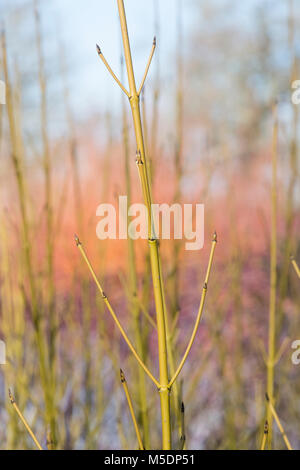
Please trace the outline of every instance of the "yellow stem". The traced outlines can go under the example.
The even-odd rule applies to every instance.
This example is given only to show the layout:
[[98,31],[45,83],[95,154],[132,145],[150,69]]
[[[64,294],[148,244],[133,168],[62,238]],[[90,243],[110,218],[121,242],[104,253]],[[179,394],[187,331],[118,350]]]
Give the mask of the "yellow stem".
[[12,405],[16,411],[18,415],[25,427],[31,437],[39,450],[43,450],[41,446],[30,427],[20,410],[15,401],[10,390],[9,391],[9,397]]
[[268,394],[266,394],[266,398],[268,403],[268,408],[270,411],[276,422],[284,441],[288,449],[289,450],[293,450],[291,445],[287,437],[283,427],[281,423],[278,415],[272,403],[269,398]]
[[[134,245],[134,241],[128,236],[128,254],[129,276],[129,289],[128,296],[130,300],[130,309],[132,313],[133,328],[134,330],[136,347],[138,355],[145,361],[145,355],[143,345],[143,328],[141,328],[140,317],[140,313],[141,309],[138,297],[138,285],[135,254]],[[139,367],[138,383],[140,415],[143,431],[143,438],[145,450],[150,448],[149,422],[145,376],[143,370]],[[127,207],[131,206],[131,180],[129,154],[129,141],[127,117],[124,99],[122,101],[123,133],[123,139],[125,158],[125,172],[126,180],[127,202]],[[155,323],[144,308],[143,311],[150,322],[151,321],[156,327]],[[123,82],[123,59],[121,65],[121,78]],[[129,224],[129,217],[127,214],[127,220]]]
[[102,53],[102,52],[99,46],[97,45],[96,44],[97,51],[99,56],[108,70],[109,72],[120,87],[125,94],[129,97],[130,97],[129,93],[128,92],[117,77],[113,71]]
[[264,427],[264,431],[261,447],[260,451],[261,450],[265,450],[266,442],[267,440],[269,427],[268,426],[268,421],[266,420]]
[[168,372],[165,321],[162,281],[160,274],[160,261],[158,243],[156,239],[152,225],[151,210],[151,192],[149,184],[149,175],[148,175],[144,141],[142,128],[139,95],[136,86],[129,39],[124,4],[124,0],[117,0],[121,27],[124,50],[130,93],[130,102],[135,132],[138,156],[138,165],[144,199],[148,212],[148,233],[152,276],[155,302],[157,319],[157,324],[159,355],[160,379],[159,389],[161,405],[162,427],[162,444],[163,450],[171,450],[171,445],[170,401],[168,385]]
[[152,374],[137,353],[132,344],[127,336],[116,315],[107,297],[104,292],[92,266],[80,241],[77,236],[75,238],[77,246],[79,249],[90,271],[98,289],[108,309],[118,328],[120,332],[127,344],[134,356],[144,370],[150,378],[158,388],[161,387],[159,383]]
[[174,375],[170,381],[168,385],[169,389],[173,384],[177,378],[187,358],[193,344],[198,328],[201,318],[204,306],[205,300],[208,284],[210,274],[213,260],[215,248],[217,243],[217,234],[215,233],[212,241],[212,245],[208,265],[205,280],[203,288],[202,293],[200,304],[196,321],[192,335],[184,355],[181,362],[178,367]]
[[131,398],[129,392],[125,376],[122,370],[120,370],[120,374],[121,382],[123,386],[126,397],[128,404],[131,416],[134,426],[139,445],[139,450],[144,450],[144,446],[142,440],[138,426],[134,412],[134,411]]
[[[276,331],[276,305],[277,269],[277,152],[278,130],[277,109],[275,104],[274,111],[274,124],[273,131],[272,154],[272,185],[271,198],[272,204],[271,227],[271,239],[270,262],[270,295],[269,318],[268,358],[267,363],[267,392],[271,402],[273,403],[274,399],[274,373],[275,353]],[[268,438],[268,448],[272,448],[272,438],[273,418],[269,407],[266,415],[269,427]]]
[[180,428],[181,433],[180,442],[181,446],[180,450],[184,450],[186,448],[186,444],[185,425],[185,407],[183,402],[182,401],[181,408],[181,421]]
[[156,37],[154,37],[154,38],[150,55],[148,61],[143,78],[138,92],[138,95],[140,95],[143,89],[148,73],[152,60],[155,51],[156,45]]
[[300,269],[296,261],[293,257],[291,257],[291,261],[297,275],[300,280]]

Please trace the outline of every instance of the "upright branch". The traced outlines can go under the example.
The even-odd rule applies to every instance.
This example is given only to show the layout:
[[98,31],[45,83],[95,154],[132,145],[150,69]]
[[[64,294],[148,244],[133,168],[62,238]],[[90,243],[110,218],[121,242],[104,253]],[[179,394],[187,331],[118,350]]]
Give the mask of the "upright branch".
[[78,237],[75,235],[76,244],[80,252],[90,271],[102,298],[108,309],[120,332],[128,346],[131,351],[138,362],[152,381],[158,388],[160,385],[159,383],[152,374],[139,356],[136,351],[124,330],[117,317],[106,295],[103,290],[101,285],[89,260],[87,256],[84,248]]
[[[140,316],[141,311],[156,329],[156,324],[144,306],[139,300],[138,293],[138,281],[134,243],[132,238],[128,236],[128,265],[129,271],[128,288],[128,297],[130,301],[130,310],[132,314],[133,332],[134,330],[136,349],[138,354],[144,362],[145,357],[144,344],[146,336],[144,332],[148,330],[141,327]],[[143,370],[139,367],[138,378],[138,398],[140,410],[140,418],[142,425],[144,448],[150,449],[149,421],[145,377]],[[132,200],[131,177],[130,170],[130,152],[129,145],[128,124],[125,97],[122,95],[122,113],[123,135],[123,142],[125,162],[125,175],[127,199],[127,208],[130,207]],[[124,68],[124,63],[123,56],[121,56],[121,79],[123,82]],[[129,216],[127,210],[127,221],[129,226]]]
[[159,389],[161,405],[162,439],[162,446],[163,450],[167,450],[171,449],[171,432],[170,409],[170,400],[168,386],[168,368],[166,338],[166,324],[163,295],[163,288],[161,272],[161,264],[159,252],[158,241],[155,235],[154,228],[152,224],[151,209],[152,198],[151,197],[150,178],[147,164],[143,131],[140,107],[140,91],[143,87],[148,72],[155,48],[155,42],[153,43],[151,52],[139,91],[137,90],[132,60],[131,51],[124,5],[124,0],[117,0],[122,36],[127,73],[130,92],[130,96],[129,100],[131,108],[136,140],[137,156],[137,163],[141,184],[144,201],[147,207],[148,225],[148,239],[150,255],[150,261],[156,310],[159,357],[159,370],[160,372]]
[[145,450],[142,440],[141,436],[136,419],[134,411],[132,402],[128,388],[125,376],[122,370],[120,368],[120,379],[123,386],[123,387],[127,401],[131,416],[134,426],[137,438],[139,445],[139,450]]
[[142,81],[138,91],[138,92],[139,97],[143,89],[148,73],[153,57],[155,51],[156,45],[156,37],[154,37],[152,47],[149,58],[147,64]]
[[278,415],[267,393],[266,394],[266,399],[268,403],[268,410],[269,408],[271,412],[273,417],[275,420],[279,429],[284,441],[288,449],[289,450],[293,450],[291,445],[287,437],[283,427],[281,423]]
[[27,431],[33,440],[36,446],[39,450],[43,450],[41,446],[30,427],[28,423],[24,417],[15,401],[10,389],[9,390],[9,397],[12,405],[18,415],[25,427]]
[[[156,317],[158,341],[158,350],[160,378],[158,383],[151,374],[152,380],[157,384],[160,396],[161,408],[162,440],[162,450],[168,450],[172,449],[171,436],[170,403],[170,388],[180,372],[192,346],[200,320],[203,308],[209,274],[212,262],[213,254],[216,242],[216,235],[214,238],[212,250],[209,263],[209,269],[207,274],[200,307],[194,330],[190,341],[183,359],[170,382],[168,375],[167,338],[167,323],[161,261],[159,250],[159,245],[152,219],[152,201],[149,168],[147,164],[145,146],[140,107],[140,94],[143,88],[155,50],[156,42],[154,39],[150,55],[142,81],[138,90],[137,90],[134,72],[124,4],[124,0],[117,0],[125,59],[129,86],[129,93],[117,78],[104,58],[98,45],[97,50],[100,57],[117,83],[129,98],[133,121],[136,140],[137,156],[136,164],[137,163],[143,196],[147,208],[148,228],[148,239],[152,279],[156,312]],[[122,333],[129,346],[133,351],[145,371],[149,374],[146,367],[133,348],[126,335]],[[86,262],[87,262],[96,282],[99,282],[94,274],[89,262],[86,257]],[[105,297],[110,312],[114,316],[110,305]],[[83,256],[87,256],[82,252]]]

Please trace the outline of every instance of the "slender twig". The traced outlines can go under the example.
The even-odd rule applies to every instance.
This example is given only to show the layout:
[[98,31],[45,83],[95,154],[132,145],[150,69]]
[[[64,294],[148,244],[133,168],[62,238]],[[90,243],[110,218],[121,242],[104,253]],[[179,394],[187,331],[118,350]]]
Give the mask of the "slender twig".
[[156,45],[156,37],[154,37],[151,51],[147,64],[145,71],[140,87],[138,91],[138,92],[139,97],[143,89],[148,73],[152,60],[155,51]]
[[96,48],[99,56],[108,70],[109,72],[120,87],[125,94],[126,94],[128,98],[130,98],[130,94],[129,93],[117,77],[113,71],[102,53],[102,52],[99,46],[97,45],[96,44]]
[[106,295],[103,290],[99,281],[92,266],[80,241],[78,237],[75,235],[76,244],[91,273],[93,278],[100,293],[104,301],[120,332],[127,344],[134,356],[144,370],[150,378],[158,388],[161,387],[159,383],[152,374],[139,356],[136,351],[125,332],[118,319]]
[[125,376],[121,368],[120,371],[120,376],[121,382],[123,386],[126,397],[128,404],[131,416],[134,426],[139,445],[139,450],[145,450],[142,440],[141,436],[136,419],[134,411],[132,402],[127,384]]
[[293,450],[291,445],[287,437],[283,427],[281,423],[277,413],[274,407],[269,398],[268,394],[266,392],[266,399],[268,403],[268,407],[270,410],[276,422],[284,441],[288,449],[289,450]]
[[300,269],[293,255],[292,257],[291,255],[290,260],[291,258],[291,262],[299,279],[300,279]]
[[261,450],[265,450],[266,443],[268,435],[269,425],[268,427],[268,422],[266,419],[264,427],[264,431],[261,447],[260,451]]
[[15,401],[10,389],[9,390],[9,396],[11,403],[18,415],[25,427],[31,437],[39,450],[43,450],[41,446],[30,427],[20,410],[18,406]]
[[217,243],[217,235],[218,234],[214,233],[210,255],[207,270],[201,298],[199,309],[194,328],[192,335],[184,355],[182,360],[177,369],[174,375],[168,385],[169,389],[177,378],[185,362],[192,347],[198,328],[201,318],[204,306],[208,285],[209,278],[211,270],[213,260],[215,248]]

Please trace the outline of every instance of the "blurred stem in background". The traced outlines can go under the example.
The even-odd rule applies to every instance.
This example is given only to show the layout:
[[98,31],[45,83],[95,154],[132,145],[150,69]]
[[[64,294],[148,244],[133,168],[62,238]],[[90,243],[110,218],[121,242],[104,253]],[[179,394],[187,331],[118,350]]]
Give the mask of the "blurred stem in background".
[[[31,370],[24,348],[23,338],[25,333],[25,320],[26,298],[24,286],[24,252],[20,259],[20,263],[16,264],[11,251],[11,221],[8,217],[9,212],[6,208],[1,210],[0,220],[1,260],[1,265],[2,281],[0,285],[2,317],[1,330],[5,339],[6,347],[6,364],[4,368],[5,380],[5,384],[13,384],[17,394],[19,395],[19,404],[21,409],[24,409],[28,401],[28,374],[25,372]],[[14,93],[12,97],[15,113],[15,125],[17,140],[16,147],[18,147],[20,158],[20,166],[24,173],[24,165],[23,158],[24,150],[22,136],[22,118],[20,92],[20,78],[19,69],[15,61],[14,68],[16,79]],[[9,418],[7,426],[6,444],[8,449],[15,448],[20,449],[26,446],[26,433],[20,434],[17,417],[5,396],[5,407],[8,413]],[[0,133],[0,149],[4,142],[4,134],[1,128]],[[0,105],[0,120],[3,115],[4,107]],[[27,188],[25,189],[26,183],[24,180],[24,194],[28,195]],[[2,66],[4,60],[0,60]],[[0,127],[2,127],[2,122],[0,122]]]
[[[271,201],[272,206],[271,213],[271,236],[270,259],[270,294],[269,317],[269,330],[268,347],[267,370],[267,391],[271,404],[274,404],[274,377],[276,338],[276,306],[277,284],[277,170],[278,136],[278,123],[277,104],[274,104],[273,117],[274,121],[273,128],[272,155],[272,178]],[[270,405],[267,406],[268,436],[268,448],[271,449],[273,441],[273,417]]]
[[[150,142],[150,150],[148,162],[149,166],[149,172],[150,186],[152,187],[153,182],[155,178],[156,163],[158,152],[158,144],[159,146],[158,137],[159,114],[160,90],[161,75],[160,68],[160,57],[159,46],[156,51],[155,70],[155,74],[153,90],[153,96],[152,101],[153,105],[152,110],[152,114]],[[159,0],[154,0],[154,23],[155,37],[160,41],[160,25],[159,4]]]
[[[1,270],[3,277],[0,290],[1,295],[2,315],[2,331],[5,339],[7,355],[5,370],[5,381],[7,385],[13,383],[19,397],[19,406],[23,410],[28,399],[28,379],[24,365],[26,362],[24,355],[23,340],[25,329],[25,303],[20,286],[16,286],[14,279],[16,275],[20,284],[22,283],[22,278],[21,267],[12,269],[12,266],[7,223],[3,214],[1,214],[0,221],[0,237],[2,250],[1,261]],[[18,420],[9,402],[5,400],[9,418],[7,426],[7,449],[17,449],[25,446],[25,436],[19,434]]]
[[[177,34],[176,61],[176,70],[177,76],[176,91],[175,95],[176,99],[175,106],[176,125],[174,161],[175,165],[175,185],[174,204],[178,204],[182,199],[182,193],[181,188],[183,172],[183,98],[183,38],[183,19],[182,0],[177,0],[177,21],[176,30]],[[172,326],[173,333],[172,336],[168,325],[168,347],[170,359],[170,371],[172,376],[175,372],[174,359],[176,349],[177,323],[180,312],[180,254],[182,246],[182,241],[174,239],[172,247],[172,262],[169,277],[170,292],[171,314],[169,320]],[[172,392],[173,400],[173,404],[176,420],[176,429],[178,429],[178,436],[180,441],[183,435],[181,410],[182,398],[180,395],[177,383],[174,383]],[[186,445],[186,437],[184,440],[183,447]]]
[[6,87],[6,99],[10,133],[11,151],[11,157],[18,189],[18,198],[21,216],[23,246],[24,252],[24,259],[26,274],[29,286],[30,294],[30,306],[35,338],[38,354],[39,368],[45,403],[45,423],[49,426],[53,426],[54,420],[54,415],[53,400],[47,352],[47,345],[43,331],[44,319],[41,313],[38,301],[38,294],[33,266],[33,257],[27,208],[24,176],[20,159],[19,149],[17,144],[18,140],[16,133],[15,120],[13,106],[12,94],[8,69],[5,35],[3,31],[1,38],[4,72]]
[[44,60],[40,18],[38,7],[38,1],[35,0],[35,9],[36,41],[38,56],[39,84],[41,97],[40,112],[40,117],[42,140],[43,167],[45,182],[45,203],[46,225],[46,246],[47,254],[46,258],[47,262],[47,281],[46,294],[47,298],[46,302],[47,306],[49,345],[48,347],[49,381],[48,387],[50,388],[49,395],[51,398],[50,424],[51,438],[55,449],[57,443],[56,432],[56,417],[55,419],[56,409],[55,399],[56,379],[56,342],[58,325],[56,316],[55,297],[54,268],[54,245],[55,237],[53,223],[53,206],[52,183],[52,170],[48,134],[47,99],[47,83]]
[[[299,106],[291,104],[293,117],[292,121],[290,141],[289,152],[289,179],[286,197],[285,214],[285,236],[282,249],[282,265],[279,280],[279,291],[278,314],[279,331],[282,324],[284,315],[283,308],[283,303],[288,293],[289,277],[289,258],[292,253],[296,253],[297,246],[294,239],[295,209],[295,195],[297,179],[299,178],[298,165],[298,135],[299,113]],[[299,73],[298,60],[296,51],[295,32],[295,12],[293,0],[288,0],[289,10],[288,23],[289,45],[291,53],[290,80],[291,84],[299,78]]]

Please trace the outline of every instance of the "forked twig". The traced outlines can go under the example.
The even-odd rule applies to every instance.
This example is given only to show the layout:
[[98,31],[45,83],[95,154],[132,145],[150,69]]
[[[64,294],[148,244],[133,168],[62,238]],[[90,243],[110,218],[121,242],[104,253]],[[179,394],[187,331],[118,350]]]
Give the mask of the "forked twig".
[[111,75],[120,87],[125,94],[126,94],[128,98],[130,98],[130,94],[129,93],[123,85],[115,74],[105,58],[99,46],[96,43],[96,48],[99,56],[108,70]]
[[293,450],[291,445],[287,437],[283,427],[281,423],[277,413],[274,407],[269,398],[268,394],[266,392],[266,399],[268,403],[269,408],[276,422],[284,441],[288,449],[289,450]]
[[208,265],[204,284],[199,308],[193,332],[190,340],[184,355],[181,362],[178,367],[174,375],[168,385],[169,389],[177,378],[185,362],[192,347],[196,335],[203,311],[208,284],[210,274],[214,255],[215,248],[217,243],[217,235],[215,231],[213,238],[211,250]]
[[159,383],[152,374],[137,353],[131,342],[126,334],[115,313],[107,297],[104,292],[98,279],[93,268],[79,239],[75,234],[76,244],[91,273],[93,278],[100,293],[108,309],[118,328],[120,332],[127,344],[134,356],[144,370],[157,387],[160,388],[160,384]]
[[18,406],[15,401],[10,389],[7,391],[9,392],[9,396],[11,403],[18,415],[35,444],[39,450],[43,450],[41,446],[30,427],[20,410]]
[[150,54],[145,71],[140,87],[138,91],[138,95],[139,97],[143,89],[148,73],[152,60],[156,47],[156,37],[154,37],[152,47]]
[[265,422],[264,428],[264,432],[262,442],[260,451],[261,450],[265,450],[266,443],[268,435],[269,427],[267,419]]
[[134,426],[137,438],[139,445],[139,449],[141,450],[145,450],[140,433],[136,419],[134,412],[132,401],[130,396],[125,376],[121,368],[120,371],[120,378],[125,394],[129,408],[131,416]]

